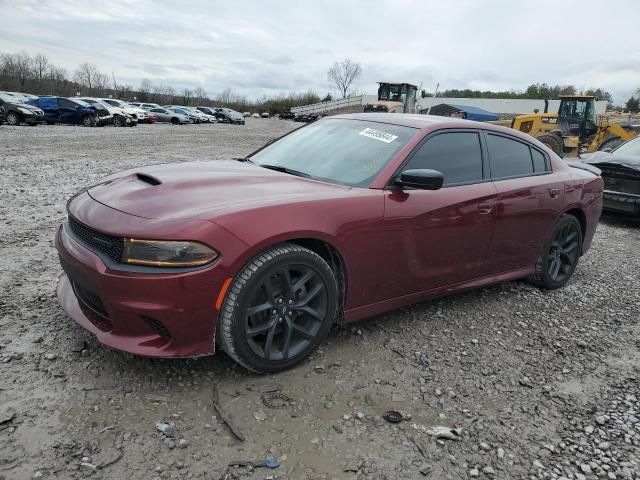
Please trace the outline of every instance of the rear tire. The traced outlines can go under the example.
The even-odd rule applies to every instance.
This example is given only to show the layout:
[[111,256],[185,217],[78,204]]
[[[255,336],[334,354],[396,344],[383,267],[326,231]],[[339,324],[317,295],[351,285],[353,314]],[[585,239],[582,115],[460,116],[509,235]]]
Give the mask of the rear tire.
[[178,119],[174,117],[174,118],[171,119],[171,123],[174,125],[176,125],[180,122],[179,121]]
[[558,220],[554,226],[550,237],[543,246],[535,267],[535,273],[528,279],[536,286],[548,289],[556,289],[564,286],[574,273],[582,250],[582,228],[577,218],[572,215],[564,214]]
[[561,140],[557,136],[549,134],[542,134],[535,138],[553,151],[557,156],[563,157],[563,144]]
[[235,278],[227,293],[220,312],[217,336],[222,349],[235,361],[249,370],[262,373],[275,373],[289,368],[301,361],[317,348],[327,335],[337,315],[338,301],[337,281],[329,265],[315,252],[294,244],[284,243],[257,256],[247,264]]
[[14,112],[9,112],[6,117],[6,121],[8,125],[15,126],[19,125],[20,123],[20,115]]

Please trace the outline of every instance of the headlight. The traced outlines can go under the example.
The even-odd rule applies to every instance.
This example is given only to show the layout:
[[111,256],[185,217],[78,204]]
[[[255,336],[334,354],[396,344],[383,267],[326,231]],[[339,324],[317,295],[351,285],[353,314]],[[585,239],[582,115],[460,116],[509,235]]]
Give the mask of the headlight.
[[211,262],[218,257],[218,253],[214,250],[203,244],[195,242],[183,241],[166,241],[140,240],[129,238],[125,238],[122,261],[128,264],[161,267],[190,267],[201,266]]
[[32,111],[26,108],[18,107],[18,110],[24,113],[30,114],[34,113]]

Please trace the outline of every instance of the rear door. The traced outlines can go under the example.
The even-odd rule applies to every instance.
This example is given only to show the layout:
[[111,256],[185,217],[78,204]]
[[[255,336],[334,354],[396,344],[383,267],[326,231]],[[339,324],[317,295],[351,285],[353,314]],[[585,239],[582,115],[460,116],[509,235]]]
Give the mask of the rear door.
[[390,280],[382,285],[383,293],[388,298],[414,293],[461,282],[482,276],[486,273],[485,257],[491,238],[493,211],[496,198],[496,189],[490,180],[479,130],[443,130],[430,135],[420,144],[397,173],[410,169],[434,169],[444,174],[444,186],[440,190],[432,191],[413,189],[388,189],[385,199],[385,245],[382,245],[383,261],[382,277]]
[[558,174],[552,172],[549,158],[546,152],[518,138],[504,134],[486,131],[484,136],[490,159],[491,173],[494,185],[497,190],[497,197],[493,236],[487,257],[487,261],[491,274],[503,272],[534,265],[539,255],[541,247],[549,236],[553,225],[563,209],[565,190],[565,178]]

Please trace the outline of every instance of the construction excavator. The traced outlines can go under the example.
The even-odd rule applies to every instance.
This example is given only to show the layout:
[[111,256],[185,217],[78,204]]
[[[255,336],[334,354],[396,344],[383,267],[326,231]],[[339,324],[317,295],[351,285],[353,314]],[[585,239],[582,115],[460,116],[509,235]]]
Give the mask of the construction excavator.
[[364,112],[408,113],[415,113],[416,105],[416,95],[418,86],[406,83],[400,83],[378,82],[379,85],[377,101],[372,102],[364,105]]
[[595,97],[591,96],[571,95],[560,97],[560,104],[558,113],[548,113],[548,101],[545,101],[545,111],[541,113],[518,115],[512,120],[511,128],[527,133],[536,138],[550,148],[561,157],[576,157],[581,153],[589,153],[597,151],[609,151],[624,142],[640,134],[640,125],[634,125],[618,123],[611,123],[604,115],[597,115]]

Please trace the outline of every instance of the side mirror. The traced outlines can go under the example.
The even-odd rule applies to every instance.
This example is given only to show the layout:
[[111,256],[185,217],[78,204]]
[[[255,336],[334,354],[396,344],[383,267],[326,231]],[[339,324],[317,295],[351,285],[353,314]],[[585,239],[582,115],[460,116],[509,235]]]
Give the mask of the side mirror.
[[427,169],[410,169],[402,172],[399,179],[396,180],[396,184],[403,188],[408,187],[427,190],[437,190],[442,187],[444,180],[443,174],[439,171]]

